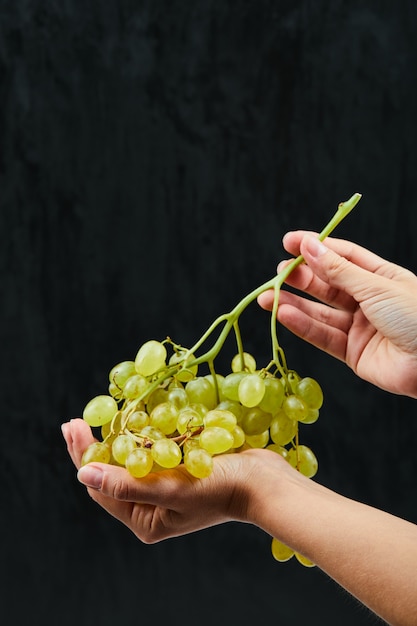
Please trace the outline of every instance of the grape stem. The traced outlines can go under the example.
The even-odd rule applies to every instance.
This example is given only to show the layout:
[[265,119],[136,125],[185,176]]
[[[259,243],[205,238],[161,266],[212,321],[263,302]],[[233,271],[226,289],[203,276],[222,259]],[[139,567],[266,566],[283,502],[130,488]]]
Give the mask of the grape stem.
[[[271,333],[273,361],[282,375],[286,378],[287,368],[283,352],[279,345],[277,334],[277,314],[280,288],[292,271],[304,261],[303,255],[299,255],[281,270],[278,274],[255,289],[247,295],[228,313],[220,315],[211,325],[198,341],[188,350],[184,359],[188,367],[206,362],[212,363],[220,351],[230,331],[234,328],[240,354],[242,355],[243,349],[237,322],[244,310],[262,293],[270,289],[274,289],[274,299],[271,317]],[[318,239],[323,242],[352,210],[363,196],[356,192],[349,200],[340,203],[336,212],[328,223],[318,235]],[[224,326],[213,346],[208,351],[188,362],[187,359],[199,349],[207,340],[218,326],[224,322]]]

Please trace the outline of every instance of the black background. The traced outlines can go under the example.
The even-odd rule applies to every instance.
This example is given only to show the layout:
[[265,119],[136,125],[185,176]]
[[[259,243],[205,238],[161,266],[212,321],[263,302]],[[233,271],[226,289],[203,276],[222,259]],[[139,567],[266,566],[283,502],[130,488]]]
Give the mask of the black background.
[[[108,370],[121,359],[133,357],[142,341],[169,336],[186,346],[194,342],[214,319],[275,273],[276,264],[284,255],[280,237],[291,228],[322,229],[339,203],[359,190],[364,198],[336,233],[417,271],[416,229],[416,3],[411,0],[397,2],[225,0],[74,1],[4,0],[0,6],[0,57],[1,381],[3,392],[0,459],[2,492],[1,575],[2,613],[12,625],[134,624],[169,619],[172,624],[306,624],[373,624],[376,620],[319,570],[307,570],[295,563],[275,564],[269,552],[270,539],[258,529],[233,523],[149,547],[141,544],[124,527],[101,511],[78,483],[60,433],[60,423],[79,414],[90,397],[105,391]],[[355,378],[349,369],[279,329],[290,367],[320,380],[326,397],[319,422],[303,431],[303,439],[316,451],[321,466],[316,480],[344,494],[417,522],[415,402],[391,396]],[[245,346],[261,363],[269,360],[269,316],[254,303],[241,321]],[[228,369],[227,346],[218,364]],[[396,555],[387,553],[387,568]]]

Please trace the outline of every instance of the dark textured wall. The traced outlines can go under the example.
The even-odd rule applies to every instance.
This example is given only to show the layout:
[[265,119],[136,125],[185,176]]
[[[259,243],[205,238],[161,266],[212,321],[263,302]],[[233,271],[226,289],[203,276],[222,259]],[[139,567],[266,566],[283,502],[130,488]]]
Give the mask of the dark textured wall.
[[[289,228],[322,228],[340,202],[358,190],[364,194],[360,205],[337,232],[417,271],[416,231],[416,4],[410,0],[398,2],[238,0],[188,2],[176,0],[56,2],[5,0],[0,4],[0,163],[1,379],[3,391],[0,464],[2,484],[1,583],[4,614],[13,626],[31,623],[47,626],[134,624],[172,618],[174,624],[209,626],[214,623],[248,624],[372,624],[375,620],[319,571],[271,562],[269,538],[255,528],[231,524],[153,546],[144,546],[93,504],[77,482],[60,434],[60,422],[79,414],[87,400],[105,389],[108,369],[124,358],[132,358],[143,341],[168,335],[186,346],[196,340],[216,316],[230,309],[243,295],[273,275],[282,253],[281,237]],[[415,446],[417,435],[415,402],[383,393],[358,380],[343,366],[282,331],[281,340],[291,367],[321,380],[326,399],[319,422],[304,433],[321,461],[317,480],[336,490],[417,522]],[[269,359],[268,316],[254,304],[242,323],[246,345],[261,362]]]

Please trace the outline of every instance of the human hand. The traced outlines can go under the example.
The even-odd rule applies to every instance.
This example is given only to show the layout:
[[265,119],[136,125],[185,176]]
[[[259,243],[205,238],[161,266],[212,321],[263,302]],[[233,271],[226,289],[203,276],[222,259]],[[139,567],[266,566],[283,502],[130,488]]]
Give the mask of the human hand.
[[[287,284],[313,297],[317,302],[281,289],[278,311],[278,320],[295,334],[346,363],[358,376],[390,392],[417,398],[417,276],[402,267],[387,261],[364,248],[345,240],[329,238],[322,244],[312,232],[296,231],[287,233],[283,241],[285,250],[295,256],[303,255],[305,263],[297,267],[286,280]],[[269,291],[259,295],[258,301],[261,307],[271,311],[273,303],[273,293]],[[284,262],[277,269],[282,269]]]
[[108,512],[123,523],[144,543],[154,543],[170,537],[182,535],[231,520],[256,523],[260,507],[254,504],[260,491],[258,482],[262,472],[271,471],[276,475],[282,466],[286,472],[295,472],[284,459],[274,452],[253,449],[234,454],[219,455],[215,459],[213,472],[209,477],[202,479],[193,478],[183,466],[150,474],[142,479],[133,478],[124,468],[107,464],[91,463],[80,468],[82,453],[94,439],[90,428],[84,420],[75,418],[61,427],[71,457],[78,470],[78,479],[86,486],[91,497]]

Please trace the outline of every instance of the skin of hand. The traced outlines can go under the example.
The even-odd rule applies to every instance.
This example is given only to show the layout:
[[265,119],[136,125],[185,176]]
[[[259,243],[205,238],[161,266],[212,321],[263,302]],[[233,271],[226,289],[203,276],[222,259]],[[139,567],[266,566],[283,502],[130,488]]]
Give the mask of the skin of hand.
[[[278,320],[296,335],[343,361],[360,377],[387,391],[417,399],[417,276],[407,269],[387,261],[358,245],[341,239],[327,238],[325,244],[320,242],[315,234],[302,231],[288,232],[283,240],[284,248],[293,256],[303,255],[305,262],[297,267],[289,276],[285,283],[297,290],[312,296],[315,300],[281,289],[279,299]],[[258,296],[258,302],[263,309],[272,310],[274,292],[268,291]],[[284,261],[278,267],[279,272],[289,261]]]
[[254,524],[307,557],[354,596],[389,623],[400,626],[415,626],[417,616],[417,578],[414,571],[417,558],[417,527],[411,523],[344,497],[303,476],[289,465],[280,455],[266,449],[254,449],[232,454],[219,455],[214,460],[213,474],[204,479],[196,479],[187,474],[183,467],[157,472],[140,479],[132,478],[124,468],[93,462],[80,468],[82,453],[94,439],[90,428],[83,419],[75,419],[61,426],[69,453],[78,471],[78,479],[86,486],[92,499],[124,524],[144,543],[152,543],[232,520]]

